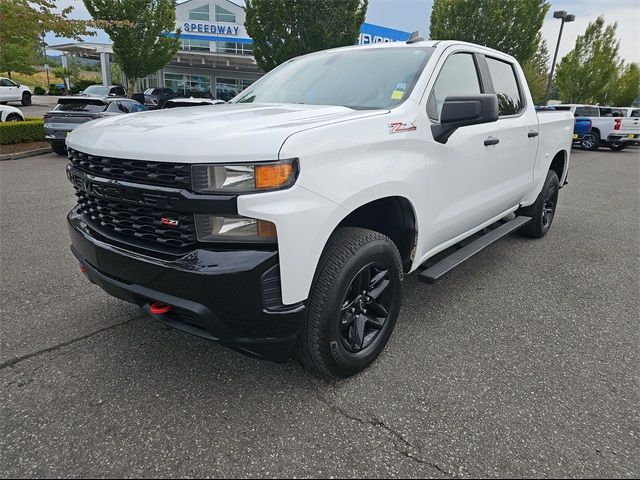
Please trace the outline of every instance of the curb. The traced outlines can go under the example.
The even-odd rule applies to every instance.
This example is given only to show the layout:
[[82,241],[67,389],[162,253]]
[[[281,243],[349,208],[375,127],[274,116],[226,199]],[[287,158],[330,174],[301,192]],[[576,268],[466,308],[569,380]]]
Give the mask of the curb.
[[36,149],[23,152],[20,152],[9,154],[0,155],[0,161],[4,161],[15,160],[22,158],[30,157],[52,152],[52,147],[44,147],[42,148]]

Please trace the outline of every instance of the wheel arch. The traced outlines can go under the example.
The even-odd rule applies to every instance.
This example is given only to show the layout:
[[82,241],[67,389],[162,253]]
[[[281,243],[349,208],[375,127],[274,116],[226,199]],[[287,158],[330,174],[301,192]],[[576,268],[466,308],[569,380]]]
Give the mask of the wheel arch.
[[565,150],[561,150],[554,156],[551,162],[549,169],[555,171],[557,175],[561,186],[563,185],[563,181],[566,177],[566,173],[568,158],[568,152]]
[[405,272],[409,272],[415,256],[418,234],[418,221],[415,208],[412,202],[405,196],[394,195],[376,199],[363,203],[349,212],[336,226],[333,231],[343,227],[356,227],[369,229],[385,235],[391,239],[399,250]]

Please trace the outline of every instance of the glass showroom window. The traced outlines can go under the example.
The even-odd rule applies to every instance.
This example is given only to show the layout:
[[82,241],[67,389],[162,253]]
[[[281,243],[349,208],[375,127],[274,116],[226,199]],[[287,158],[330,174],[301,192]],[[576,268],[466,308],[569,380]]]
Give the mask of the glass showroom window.
[[207,4],[189,11],[189,20],[209,21],[209,4]]
[[255,80],[218,77],[216,79],[216,98],[220,100],[227,101],[232,98],[252,84]]
[[223,22],[236,23],[236,15],[231,12],[217,5],[215,7],[215,18],[216,22]]
[[216,42],[217,53],[235,54],[238,55],[252,55],[252,45],[250,44],[231,42]]
[[211,76],[206,76],[188,75],[169,73],[165,73],[164,78],[165,87],[170,88],[175,91],[178,95],[189,96],[202,96],[210,93],[211,89]]
[[182,50],[198,51],[202,51],[209,52],[210,50],[210,43],[209,41],[182,39]]

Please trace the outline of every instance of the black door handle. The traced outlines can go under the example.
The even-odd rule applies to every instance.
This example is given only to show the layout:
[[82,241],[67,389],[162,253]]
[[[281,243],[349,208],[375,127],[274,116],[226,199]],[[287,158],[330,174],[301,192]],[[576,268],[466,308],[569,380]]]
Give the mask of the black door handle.
[[538,136],[539,132],[535,131],[529,131],[528,134],[528,138],[533,138]]
[[495,145],[499,143],[499,139],[497,138],[489,136],[484,142],[484,145],[487,146]]

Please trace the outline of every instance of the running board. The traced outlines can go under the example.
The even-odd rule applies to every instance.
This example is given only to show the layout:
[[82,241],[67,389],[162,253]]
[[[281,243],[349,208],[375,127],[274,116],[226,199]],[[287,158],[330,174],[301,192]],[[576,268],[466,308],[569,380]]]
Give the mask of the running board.
[[532,217],[522,216],[518,216],[513,219],[490,231],[433,265],[421,272],[418,277],[420,281],[431,284],[436,282],[440,278],[451,270],[496,241],[524,225],[530,221]]

